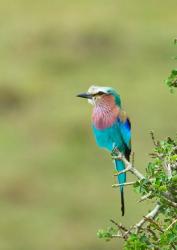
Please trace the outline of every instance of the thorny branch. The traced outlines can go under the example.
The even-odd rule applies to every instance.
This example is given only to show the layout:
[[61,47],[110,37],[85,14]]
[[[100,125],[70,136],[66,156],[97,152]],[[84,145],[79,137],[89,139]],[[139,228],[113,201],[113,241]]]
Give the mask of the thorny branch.
[[144,218],[137,223],[134,227],[135,229],[135,231],[137,234],[147,220],[150,219],[151,219],[151,221],[155,218],[159,211],[160,207],[160,206],[158,203],[151,212],[150,212],[145,216],[144,217]]
[[151,138],[155,147],[156,145],[157,147],[158,143],[155,138],[154,133],[151,129],[150,134]]
[[[125,169],[114,174],[114,176],[117,176],[121,174],[129,171],[130,172],[134,175],[140,180],[146,179],[146,177],[130,163],[120,151],[115,147],[112,152],[112,159],[117,159],[123,161],[125,165]],[[162,195],[164,198],[171,206],[176,207],[177,207],[177,203],[171,198],[168,192],[162,192]],[[127,182],[129,183],[119,184],[113,184],[112,187],[119,187],[123,185],[125,185],[126,186],[135,184],[135,182]],[[140,199],[140,201],[143,201],[147,199],[151,196],[151,190],[150,193],[149,193]],[[167,170],[167,175],[170,179],[171,177],[171,170],[170,166],[168,163],[168,169],[170,169],[170,171]],[[151,179],[149,179],[146,181],[150,183],[148,184],[151,184]],[[158,144],[157,143],[159,142],[156,142],[154,137],[153,135],[154,143]],[[170,176],[169,173],[169,172],[170,172]],[[152,132],[151,133],[152,135]]]
[[[154,199],[156,202],[155,207],[137,223],[129,228],[128,229],[121,224],[113,220],[110,222],[117,227],[106,231],[100,232],[99,237],[108,240],[116,237],[125,239],[125,250],[144,249],[152,249],[156,250],[163,249],[170,249],[177,250],[177,216],[176,218],[177,210],[177,190],[176,192],[177,184],[177,142],[169,137],[165,140],[160,141],[155,138],[153,131],[151,131],[150,134],[155,147],[154,152],[150,154],[153,159],[153,163],[151,161],[146,169],[146,177],[138,170],[134,167],[134,154],[131,164],[116,147],[111,154],[113,159],[117,159],[121,161],[125,164],[125,170],[114,173],[114,177],[116,177],[123,173],[130,172],[138,179],[134,186],[138,192],[142,195],[138,202],[140,202],[149,199]],[[171,90],[175,87],[177,87],[177,69],[173,69],[170,75],[165,82],[169,86]],[[111,187],[119,187],[123,185],[131,185],[135,182],[129,182],[122,184],[115,184]],[[177,46],[177,37],[174,42]]]
[[[155,207],[145,216],[137,223],[129,228],[128,229],[121,224],[113,220],[109,220],[118,228],[118,233],[111,236],[114,237],[122,238],[126,241],[131,234],[138,234],[144,230],[152,235],[157,242],[158,238],[158,233],[156,234],[153,228],[156,228],[160,233],[164,233],[171,229],[177,222],[177,218],[176,217],[166,229],[161,226],[156,219],[156,218],[160,212],[163,205],[157,201]],[[148,183],[149,187],[149,192],[142,196],[138,201],[139,202],[149,199],[153,198],[153,191],[151,190],[151,186],[154,179],[152,178],[147,179],[140,171],[135,168],[134,163],[134,159],[132,163],[128,161],[122,153],[115,147],[111,154],[113,160],[117,159],[122,161],[125,165],[125,169],[121,171],[115,173],[114,176],[117,176],[123,173],[130,172],[140,181],[144,180]],[[153,153],[153,157],[159,157],[163,163],[162,167],[163,167],[167,177],[171,180],[173,170],[176,170],[176,163],[170,164],[170,162],[164,158],[163,154]],[[169,191],[162,191],[161,194],[162,198],[168,203],[168,205],[174,208],[177,208],[177,204],[173,196]],[[121,184],[113,184],[112,187],[119,187],[123,185],[128,186],[137,183],[133,181],[134,182],[129,182]],[[155,147],[159,147],[159,141],[156,141],[153,131],[150,132]],[[170,243],[172,249],[176,249],[173,243]],[[174,147],[175,151],[177,149]],[[144,225],[147,224],[147,226]]]
[[[157,204],[152,211],[148,213],[145,217],[136,224],[130,228],[131,229],[125,231],[124,233],[120,232],[120,224],[119,224],[112,220],[110,221],[113,223],[118,227],[119,231],[117,235],[117,237],[121,237],[122,235],[122,238],[126,239],[130,233],[135,232],[133,233],[138,233],[146,222],[149,219],[153,220],[159,212],[160,206],[161,205]],[[139,180],[145,179],[145,176],[130,163],[120,151],[116,148],[115,147],[112,153],[112,158],[114,159],[118,159],[123,161],[125,165],[125,170],[119,172],[113,175],[116,176],[117,176],[128,171],[135,175]],[[113,187],[119,187],[122,185],[131,185],[136,183],[134,182],[127,182],[129,183],[119,184],[115,184],[111,186]],[[142,201],[149,198],[151,194],[151,192],[149,192],[149,193],[141,198],[140,201]],[[155,144],[155,140],[154,138],[154,142]]]
[[119,172],[113,175],[116,175],[114,176],[119,175],[128,171],[129,171],[133,174],[139,179],[141,180],[146,178],[145,177],[145,176],[138,171],[125,157],[119,150],[115,147],[112,152],[112,158],[115,159],[122,160],[126,167],[125,170]]
[[145,223],[150,220],[152,224],[153,219],[157,216],[158,212],[159,212],[160,206],[158,203],[151,212],[150,212],[145,216],[144,216],[142,220],[141,220],[129,229],[127,229],[123,226],[120,224],[119,224],[113,220],[109,220],[115,225],[116,225],[119,230],[117,235],[114,235],[114,237],[121,237],[125,239],[127,239],[128,235],[132,233],[138,233],[142,228]]

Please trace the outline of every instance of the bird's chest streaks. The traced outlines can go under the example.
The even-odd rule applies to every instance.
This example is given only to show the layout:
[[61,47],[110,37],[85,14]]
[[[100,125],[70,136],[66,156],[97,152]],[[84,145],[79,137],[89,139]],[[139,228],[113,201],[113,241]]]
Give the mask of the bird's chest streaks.
[[97,105],[95,107],[92,114],[92,121],[95,127],[98,129],[102,130],[110,127],[114,124],[117,119],[119,113],[119,109],[112,100],[112,99],[109,98],[109,103],[108,101],[106,102],[105,100],[101,102]]
[[117,123],[116,123],[111,126],[111,127],[104,129],[97,129],[93,124],[93,130],[96,141],[98,145],[99,146],[105,148],[110,151],[112,151],[115,146],[119,148],[120,151],[123,151],[124,147],[124,145]]

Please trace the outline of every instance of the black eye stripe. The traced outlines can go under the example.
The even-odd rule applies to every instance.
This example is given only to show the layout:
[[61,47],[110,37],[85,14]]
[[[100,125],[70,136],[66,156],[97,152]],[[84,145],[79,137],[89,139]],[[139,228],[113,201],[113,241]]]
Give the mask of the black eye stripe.
[[94,96],[106,94],[104,92],[100,91],[97,93],[92,95]]

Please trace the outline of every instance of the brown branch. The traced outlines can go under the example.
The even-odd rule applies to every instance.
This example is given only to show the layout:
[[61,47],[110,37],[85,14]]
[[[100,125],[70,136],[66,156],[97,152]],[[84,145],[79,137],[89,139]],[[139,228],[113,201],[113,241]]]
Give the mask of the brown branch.
[[111,222],[119,228],[120,228],[124,231],[127,231],[127,229],[125,228],[126,227],[121,224],[118,224],[117,222],[112,219],[110,219],[110,223]]
[[[128,239],[129,234],[133,233],[133,232],[137,234],[140,230],[146,221],[153,221],[153,220],[157,215],[159,211],[160,207],[160,206],[161,205],[157,204],[152,211],[147,214],[143,219],[136,224],[131,227],[127,230],[123,225],[119,224],[113,220],[110,220],[112,223],[118,227],[119,231],[117,235],[113,235],[113,237],[117,237],[122,238],[126,240]],[[160,226],[157,224],[156,226],[158,225],[158,229]]]
[[135,157],[135,152],[132,153],[132,158],[131,162],[134,167]]
[[154,146],[157,146],[157,142],[155,138],[154,133],[153,131],[150,131],[150,133],[152,140],[154,144]]
[[[112,219],[110,221],[115,225],[116,225],[119,230],[118,234],[117,234],[119,238],[120,236],[126,240],[127,240],[127,237],[124,233],[128,231],[122,224],[119,224]],[[113,236],[116,237],[116,235]],[[120,235],[119,233],[120,231]]]
[[163,233],[164,231],[161,227],[156,221],[149,217],[149,218],[145,216],[144,217],[145,220],[150,222],[150,223],[155,225],[158,230]]
[[158,240],[158,238],[156,234],[150,227],[151,226],[147,226],[146,230],[150,233],[151,233],[152,236],[157,240]]
[[161,205],[157,204],[152,211],[148,213],[145,217],[146,218],[144,218],[140,221],[134,226],[135,230],[135,234],[136,232],[137,234],[142,227],[146,221],[148,217],[149,218],[154,219],[157,215],[159,211],[160,207],[160,206]]

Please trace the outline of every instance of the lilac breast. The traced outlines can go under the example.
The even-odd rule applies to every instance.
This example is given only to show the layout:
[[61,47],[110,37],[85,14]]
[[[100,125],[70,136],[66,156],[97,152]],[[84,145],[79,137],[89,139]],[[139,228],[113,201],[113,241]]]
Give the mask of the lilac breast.
[[98,103],[94,108],[92,116],[92,121],[94,126],[98,129],[102,130],[106,128],[111,127],[115,122],[117,118],[119,113],[119,109],[118,106],[115,105],[114,98],[111,96],[106,96],[106,98],[105,98]]

